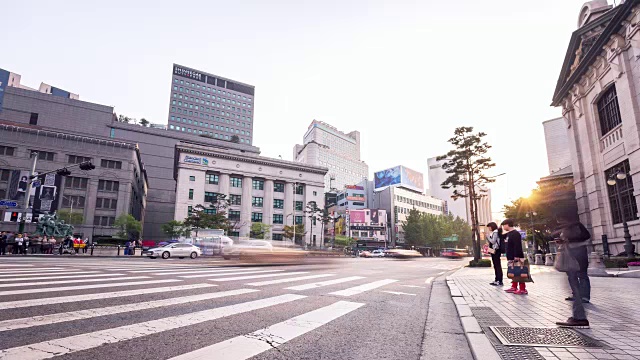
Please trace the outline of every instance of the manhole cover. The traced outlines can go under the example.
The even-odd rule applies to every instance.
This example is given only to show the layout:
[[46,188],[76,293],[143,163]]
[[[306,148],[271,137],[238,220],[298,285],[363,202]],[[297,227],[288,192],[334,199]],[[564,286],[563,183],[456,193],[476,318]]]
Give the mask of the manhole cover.
[[600,342],[590,337],[571,329],[563,328],[540,328],[518,327],[512,327],[492,326],[490,328],[500,341],[505,345],[536,346],[573,347],[604,347]]
[[532,347],[514,346],[505,346],[499,345],[494,347],[502,359],[507,360],[544,360],[544,358],[536,349]]
[[499,314],[495,312],[492,308],[488,307],[471,307],[474,316],[477,320],[481,327],[496,326],[508,326],[508,323],[505,322]]

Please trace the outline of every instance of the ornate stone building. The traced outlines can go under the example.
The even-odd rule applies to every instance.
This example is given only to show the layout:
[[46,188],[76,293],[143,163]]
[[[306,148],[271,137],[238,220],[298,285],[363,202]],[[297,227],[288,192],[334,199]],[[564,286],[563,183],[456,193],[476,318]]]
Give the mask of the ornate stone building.
[[[562,107],[562,114],[567,126],[578,212],[582,222],[592,229],[595,251],[602,251],[602,236],[607,235],[612,255],[624,251],[622,221],[627,220],[632,238],[637,247],[640,230],[640,222],[638,216],[638,201],[640,182],[640,0],[628,0],[614,7],[605,0],[585,2],[580,11],[577,30],[573,32],[553,97],[552,106]],[[618,171],[625,173],[627,177],[614,186],[607,185],[607,180]],[[618,202],[618,189],[621,193]]]

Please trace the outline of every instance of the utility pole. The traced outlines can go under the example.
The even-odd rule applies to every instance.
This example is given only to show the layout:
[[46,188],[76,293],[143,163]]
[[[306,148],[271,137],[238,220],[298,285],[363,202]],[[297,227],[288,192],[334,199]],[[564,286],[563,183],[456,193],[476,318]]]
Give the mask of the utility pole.
[[38,156],[38,151],[32,151],[30,155],[32,162],[31,166],[30,175],[27,180],[27,184],[25,193],[25,197],[23,206],[23,210],[18,232],[22,234],[25,229],[26,219],[29,208],[29,204],[31,188],[32,184],[32,179],[34,175]]

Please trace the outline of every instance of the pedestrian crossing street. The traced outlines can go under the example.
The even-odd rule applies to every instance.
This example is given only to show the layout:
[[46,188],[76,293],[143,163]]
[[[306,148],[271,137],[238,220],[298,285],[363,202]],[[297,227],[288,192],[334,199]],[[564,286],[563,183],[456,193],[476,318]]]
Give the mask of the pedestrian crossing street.
[[[366,311],[367,299],[357,297],[369,293],[398,300],[415,298],[425,289],[424,280],[417,286],[392,278],[373,279],[362,274],[355,276],[332,269],[317,269],[298,267],[221,266],[200,262],[148,262],[142,261],[59,259],[28,260],[21,258],[4,258],[0,265],[0,310],[12,310],[10,319],[0,316],[0,339],[4,339],[13,332],[26,329],[32,331],[47,330],[47,340],[33,342],[17,341],[21,345],[11,346],[0,345],[0,359],[46,359],[86,351],[202,324],[246,313],[259,313],[315,296],[331,296],[331,301],[326,305],[242,335],[205,345],[171,358],[180,360],[201,359],[247,359],[279,346],[354,312]],[[119,319],[133,310],[137,312],[155,310],[150,319],[120,326],[114,321],[114,326],[90,330],[93,319]],[[76,324],[84,330],[72,335],[58,337],[54,325]],[[197,304],[193,312],[163,316],[165,309]],[[82,305],[111,298],[114,305],[87,309]],[[209,301],[213,305],[216,299],[230,301],[220,306],[207,307]],[[78,309],[67,310],[74,306]]]

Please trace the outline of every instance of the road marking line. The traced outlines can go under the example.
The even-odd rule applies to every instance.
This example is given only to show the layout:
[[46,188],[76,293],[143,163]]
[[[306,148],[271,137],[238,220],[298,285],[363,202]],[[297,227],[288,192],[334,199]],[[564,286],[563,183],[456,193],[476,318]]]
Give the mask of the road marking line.
[[67,303],[113,298],[161,293],[215,287],[218,285],[201,283],[203,284],[193,284],[185,285],[143,289],[121,291],[91,294],[56,297],[0,302],[0,310],[5,309],[19,308],[40,306]]
[[192,275],[184,276],[180,276],[178,277],[185,278],[193,278],[212,277],[236,275],[252,274],[257,273],[265,273],[282,272],[286,270],[255,270],[253,271],[232,272],[222,273],[212,273],[214,274],[209,273]]
[[[20,277],[14,278],[10,277],[6,278],[0,278],[0,282],[22,281],[29,280],[44,279],[42,280],[59,279],[69,279],[70,277],[68,274],[63,276],[59,273],[50,274],[48,273],[41,273],[39,274],[29,274],[29,277]],[[79,278],[102,277],[120,275],[126,275],[124,274],[102,274],[98,271],[85,271],[80,275],[74,275],[70,276],[74,279]],[[87,274],[94,274],[92,275],[85,275]]]
[[329,295],[346,296],[350,296],[359,294],[368,291],[390,284],[398,281],[399,280],[387,279],[376,281],[369,283],[349,288],[342,290],[329,293]]
[[300,272],[279,273],[275,274],[263,274],[255,275],[241,276],[225,278],[215,279],[209,279],[210,281],[214,281],[223,282],[230,281],[243,280],[259,278],[278,277],[285,276],[305,274],[310,273],[307,271],[304,271]]
[[248,334],[240,336],[175,357],[169,360],[206,360],[214,358],[229,360],[244,360],[250,358],[305,334],[347,314],[363,306],[365,304],[345,301],[339,301],[330,305],[301,315]]
[[152,272],[165,273],[171,274],[176,271],[182,273],[191,273],[185,270],[193,269],[192,272],[213,271],[217,271],[228,270],[228,271],[240,269],[235,267],[215,268],[215,269],[204,267],[198,267],[196,268],[181,268],[169,270],[168,272],[166,268],[147,269],[143,270],[133,270],[129,272],[136,273],[148,273]]
[[3,264],[1,265],[4,267],[0,268],[0,270],[4,270],[7,268],[13,268],[28,267],[32,267],[35,265],[29,264]]
[[[51,324],[86,319],[123,313],[131,311],[131,304],[120,305],[98,308],[45,315],[19,319],[13,319],[0,321],[0,332]],[[256,289],[238,289],[234,290],[195,295],[152,301],[135,303],[135,309],[136,311],[174,305],[208,300],[230,296],[240,295],[260,291]]]
[[[38,286],[54,285],[63,284],[83,283],[90,282],[100,282],[117,281],[130,280],[149,279],[149,276],[134,276],[130,277],[124,276],[119,277],[90,279],[70,280],[45,281],[41,282],[32,282],[12,283],[8,283],[0,284],[0,288],[13,287]],[[125,275],[123,274],[109,274],[112,275]],[[118,284],[114,282],[113,286],[117,286]],[[70,278],[75,278],[71,274]]]
[[398,295],[404,295],[417,296],[417,294],[401,292],[393,291],[381,291],[383,292]]
[[285,288],[287,290],[305,290],[315,288],[332,285],[362,279],[365,277],[357,276],[353,276],[351,277],[341,278],[322,282],[318,282]]
[[198,269],[186,271],[182,269],[179,271],[159,271],[154,273],[154,275],[192,275],[208,273],[226,272],[237,271],[250,271],[255,269],[231,268],[220,268],[218,269]]
[[97,284],[92,285],[72,286],[52,288],[42,288],[34,289],[16,290],[0,291],[0,296],[15,295],[38,293],[48,292],[67,291],[81,290],[90,289],[112,287],[129,286],[142,285],[164,283],[175,282],[179,282],[183,280],[175,279],[164,279],[162,280],[157,280],[139,281],[119,283]]
[[427,278],[425,282],[426,284],[430,284],[434,278],[432,277],[428,277],[430,278]]
[[401,285],[401,286],[413,288],[425,288],[424,286],[412,285]]
[[321,278],[323,277],[334,276],[334,274],[321,274],[317,275],[314,275],[297,277],[291,278],[271,280],[259,282],[255,282],[246,284],[244,285],[255,286],[263,286],[283,283],[299,281],[311,279]]
[[438,275],[441,275],[445,273],[445,271],[441,271],[443,272],[439,272]]
[[12,274],[22,274],[41,273],[42,271],[53,272],[66,272],[70,270],[58,267],[56,268],[41,268],[37,269],[21,270],[23,269],[17,270],[7,270],[12,272],[10,273]]
[[18,360],[26,359],[35,360],[45,359],[99,347],[106,344],[112,344],[134,339],[167,331],[186,327],[238,314],[248,312],[305,298],[305,296],[294,294],[287,294],[278,296],[185,314],[118,327],[72,336],[11,348],[0,350],[0,359],[9,360],[13,359]]

